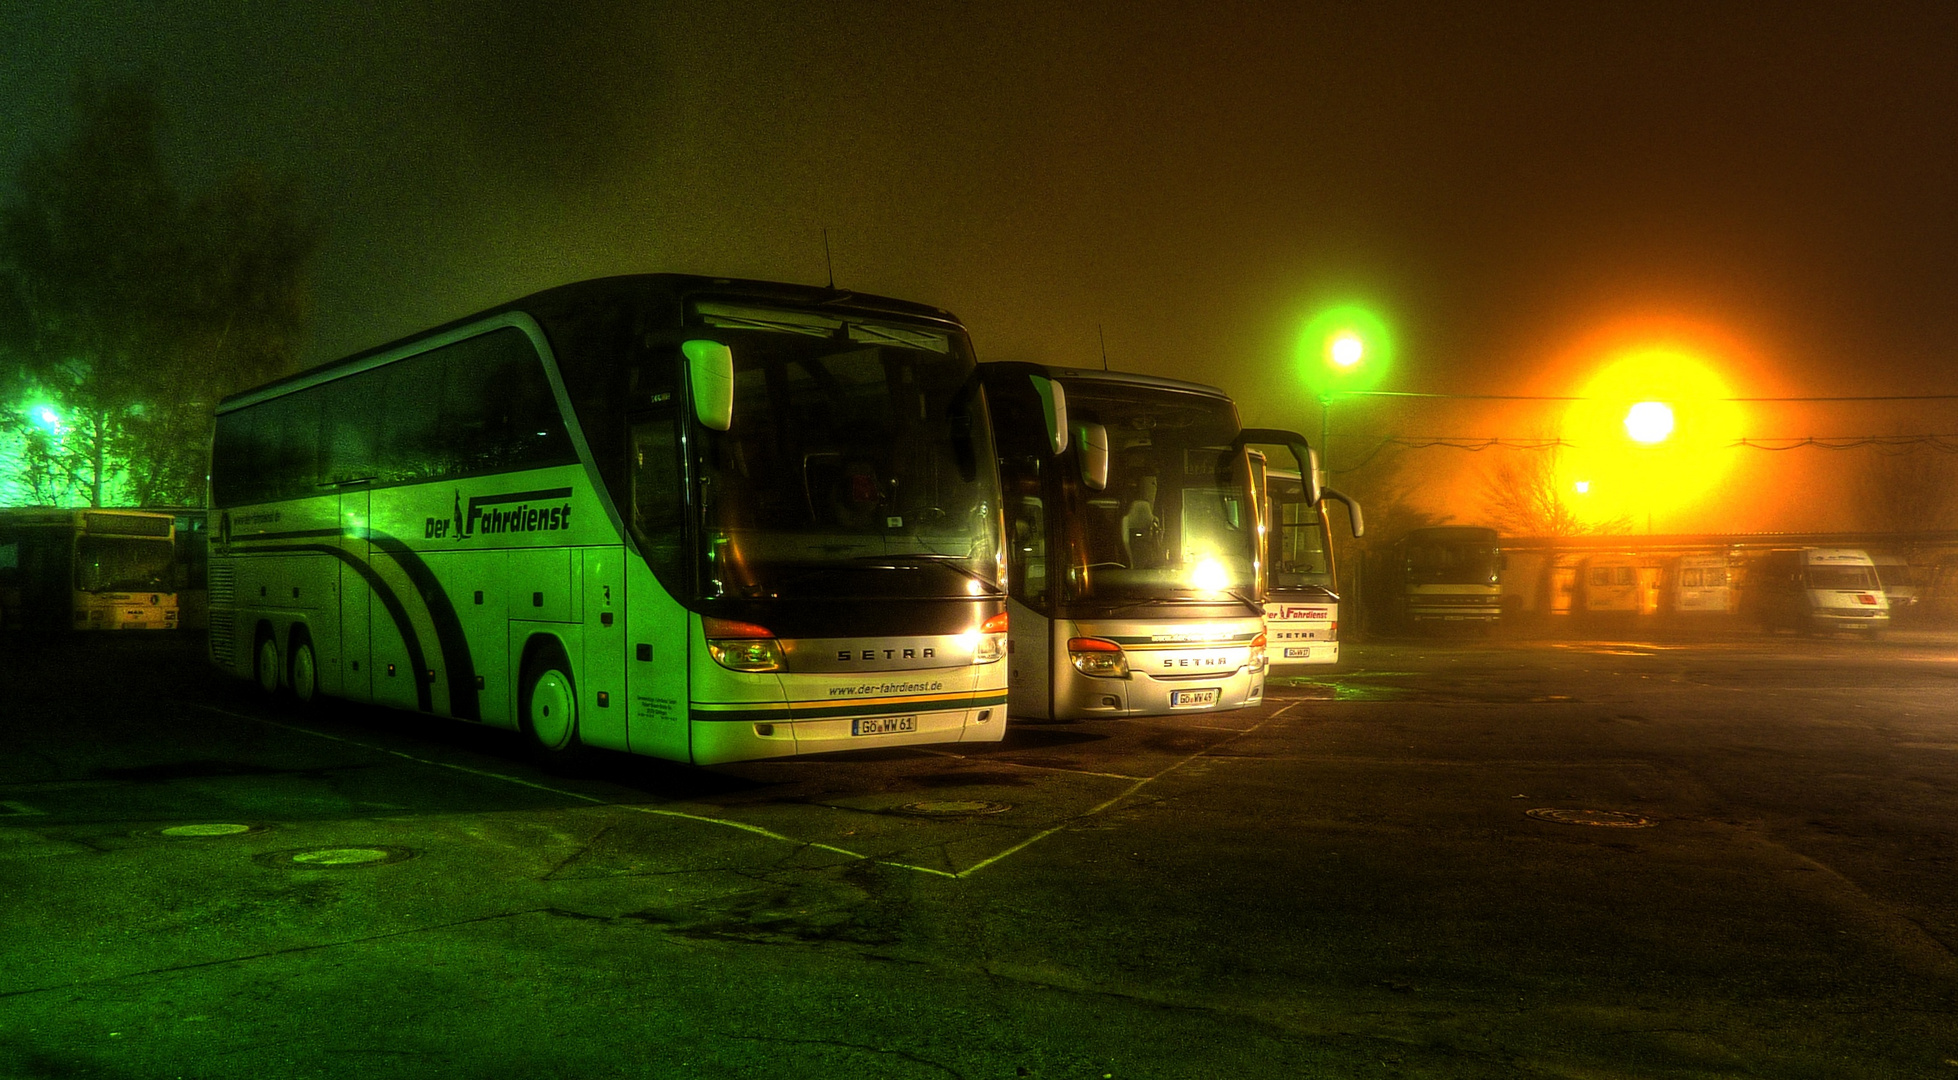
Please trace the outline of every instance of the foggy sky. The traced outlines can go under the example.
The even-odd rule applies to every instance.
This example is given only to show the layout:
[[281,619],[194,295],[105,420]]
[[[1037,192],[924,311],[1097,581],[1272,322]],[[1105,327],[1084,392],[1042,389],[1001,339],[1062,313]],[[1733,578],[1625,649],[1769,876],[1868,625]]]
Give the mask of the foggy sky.
[[[0,174],[10,178],[26,146],[62,137],[75,73],[154,71],[171,121],[169,156],[190,177],[255,160],[299,175],[325,221],[310,364],[557,283],[609,273],[678,270],[838,285],[940,304],[966,319],[983,357],[1125,368],[1214,382],[1240,395],[1247,422],[1317,430],[1319,413],[1288,373],[1291,333],[1318,306],[1355,299],[1381,310],[1397,333],[1390,388],[1445,393],[1570,393],[1598,333],[1630,322],[1716,338],[1746,359],[1737,394],[1958,393],[1958,150],[1958,7],[1945,4],[1547,4],[713,3],[408,4],[211,2],[175,5],[67,1],[7,6],[0,88],[12,122],[0,147]],[[1935,424],[1933,419],[1808,416],[1808,425]],[[1422,422],[1466,430],[1494,422],[1465,412]]]

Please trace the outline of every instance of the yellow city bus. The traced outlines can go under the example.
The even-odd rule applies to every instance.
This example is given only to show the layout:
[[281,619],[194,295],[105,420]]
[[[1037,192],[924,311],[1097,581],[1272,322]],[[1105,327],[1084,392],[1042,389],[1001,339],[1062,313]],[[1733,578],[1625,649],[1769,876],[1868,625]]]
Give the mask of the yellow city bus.
[[218,405],[211,471],[208,652],[219,669],[305,701],[325,694],[522,731],[542,758],[562,760],[588,745],[702,765],[819,752],[1000,739],[1007,721],[1006,561],[991,427],[966,331],[948,311],[828,288],[654,273],[568,284],[226,399]]
[[0,508],[0,626],[49,630],[161,630],[178,628],[173,515],[128,509]]

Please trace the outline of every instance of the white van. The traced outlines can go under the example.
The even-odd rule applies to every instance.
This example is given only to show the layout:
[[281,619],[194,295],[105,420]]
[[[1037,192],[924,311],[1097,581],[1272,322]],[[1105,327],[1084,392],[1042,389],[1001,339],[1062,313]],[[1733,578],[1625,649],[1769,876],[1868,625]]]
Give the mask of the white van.
[[1750,566],[1746,588],[1751,609],[1765,630],[1787,628],[1799,631],[1843,630],[1875,634],[1889,626],[1890,608],[1870,555],[1859,549],[1811,548],[1769,552]]
[[1724,555],[1687,554],[1677,558],[1669,576],[1669,607],[1676,614],[1726,614],[1730,608],[1730,579],[1728,558]]
[[1898,555],[1872,552],[1871,557],[1881,586],[1889,605],[1891,615],[1893,619],[1910,616],[1919,594],[1915,572],[1906,559]]

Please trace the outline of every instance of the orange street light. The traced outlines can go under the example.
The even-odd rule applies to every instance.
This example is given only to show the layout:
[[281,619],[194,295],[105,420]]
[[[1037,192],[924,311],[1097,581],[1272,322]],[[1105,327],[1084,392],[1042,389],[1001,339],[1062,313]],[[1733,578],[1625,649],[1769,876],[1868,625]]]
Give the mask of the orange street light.
[[1630,438],[1639,443],[1649,445],[1660,443],[1667,439],[1674,429],[1674,416],[1671,407],[1662,401],[1644,401],[1632,405],[1624,418],[1623,425]]

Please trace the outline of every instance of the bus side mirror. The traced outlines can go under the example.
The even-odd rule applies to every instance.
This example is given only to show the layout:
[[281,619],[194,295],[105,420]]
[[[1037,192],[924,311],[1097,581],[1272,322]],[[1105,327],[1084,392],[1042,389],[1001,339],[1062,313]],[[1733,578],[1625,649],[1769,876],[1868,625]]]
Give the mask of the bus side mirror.
[[1343,503],[1347,508],[1352,537],[1358,538],[1364,536],[1364,524],[1362,510],[1358,501],[1330,487],[1322,487],[1322,493],[1324,497]]
[[1057,382],[1038,375],[1030,376],[1035,392],[1041,400],[1051,453],[1058,455],[1067,449],[1069,428],[1064,387]]
[[1304,504],[1317,507],[1322,497],[1322,483],[1316,451],[1312,450],[1300,434],[1288,430],[1248,428],[1241,431],[1236,441],[1237,446],[1256,443],[1286,446],[1295,459],[1300,475]]
[[680,346],[686,362],[696,418],[707,429],[726,432],[731,427],[734,387],[732,350],[727,344],[710,340],[688,340]]
[[1109,438],[1105,426],[1099,423],[1084,423],[1076,426],[1075,434],[1082,483],[1090,489],[1097,491],[1104,490],[1107,484],[1110,462]]

